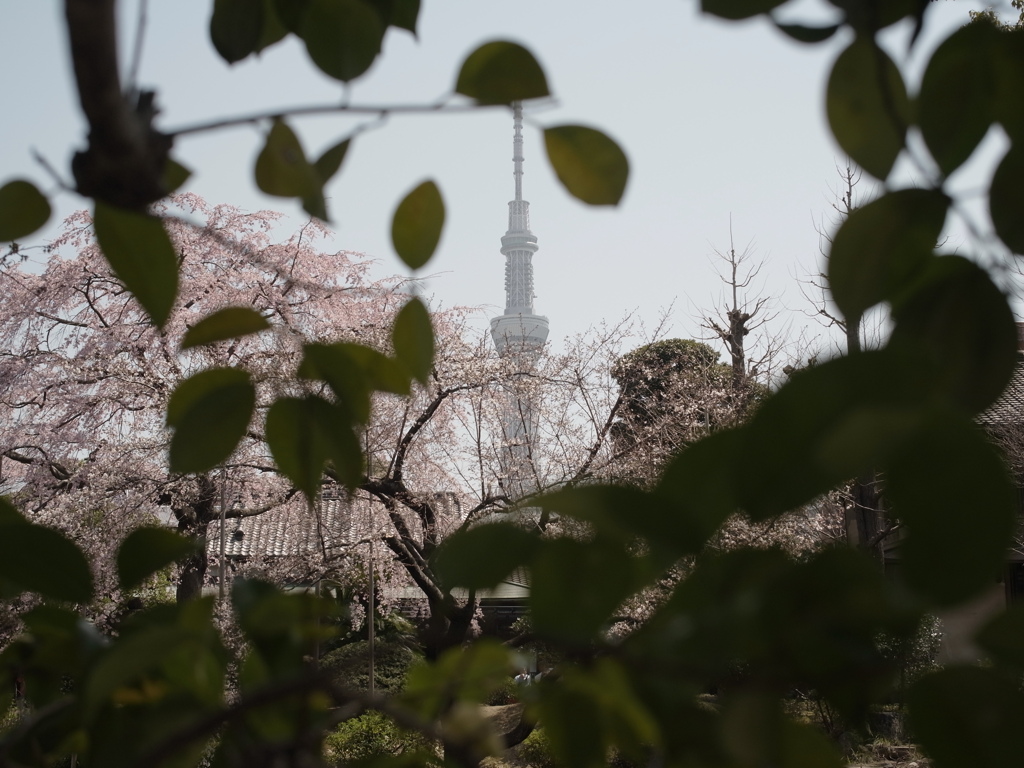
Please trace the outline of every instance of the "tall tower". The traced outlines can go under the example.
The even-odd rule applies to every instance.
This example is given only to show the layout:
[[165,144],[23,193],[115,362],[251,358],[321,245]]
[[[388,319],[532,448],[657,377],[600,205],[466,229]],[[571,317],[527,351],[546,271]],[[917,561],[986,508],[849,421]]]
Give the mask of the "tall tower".
[[529,203],[522,198],[523,156],[522,119],[521,101],[513,104],[514,131],[513,150],[515,197],[509,204],[509,228],[501,240],[501,252],[506,258],[505,271],[506,304],[504,313],[491,320],[491,334],[499,355],[510,360],[519,374],[509,388],[505,414],[503,419],[504,443],[501,460],[502,482],[506,493],[514,498],[525,495],[535,488],[532,449],[536,428],[534,410],[527,373],[532,369],[548,336],[549,328],[547,317],[536,315],[533,307],[534,291],[532,256],[538,250],[537,239],[529,229]]

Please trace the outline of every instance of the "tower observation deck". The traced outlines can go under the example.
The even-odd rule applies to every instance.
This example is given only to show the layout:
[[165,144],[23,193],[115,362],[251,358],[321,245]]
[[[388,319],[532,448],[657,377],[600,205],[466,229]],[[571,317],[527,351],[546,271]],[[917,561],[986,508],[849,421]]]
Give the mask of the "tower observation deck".
[[501,240],[501,252],[505,257],[505,280],[506,306],[503,314],[491,320],[491,334],[499,354],[503,356],[514,354],[536,355],[543,346],[548,336],[548,318],[534,314],[534,287],[532,257],[538,250],[537,237],[530,231],[529,202],[522,198],[523,157],[522,120],[521,102],[513,104],[514,129],[513,154],[515,186],[515,199],[509,202],[509,221],[508,230]]

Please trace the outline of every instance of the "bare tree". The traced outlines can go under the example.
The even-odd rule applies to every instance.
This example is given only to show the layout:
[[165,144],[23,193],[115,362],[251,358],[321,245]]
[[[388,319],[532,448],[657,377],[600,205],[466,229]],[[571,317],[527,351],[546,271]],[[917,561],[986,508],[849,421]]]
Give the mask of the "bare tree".
[[725,345],[731,364],[731,388],[736,396],[748,391],[751,380],[771,378],[772,367],[782,349],[781,337],[762,332],[760,342],[756,347],[757,351],[753,356],[747,338],[751,332],[764,328],[779,316],[774,310],[772,299],[755,287],[765,263],[765,259],[755,259],[751,242],[740,252],[736,251],[730,217],[729,235],[730,242],[728,251],[724,252],[715,249],[714,254],[722,263],[719,275],[724,285],[723,299],[712,313],[702,315],[701,325]]

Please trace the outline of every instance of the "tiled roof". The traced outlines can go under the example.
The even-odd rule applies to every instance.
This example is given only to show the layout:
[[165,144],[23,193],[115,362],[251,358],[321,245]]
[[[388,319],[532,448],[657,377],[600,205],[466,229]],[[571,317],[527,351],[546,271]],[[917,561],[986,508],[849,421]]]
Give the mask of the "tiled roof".
[[[295,556],[318,551],[323,547],[330,552],[351,543],[351,518],[347,499],[326,498],[321,501],[317,513],[312,513],[302,505],[289,505],[254,516],[225,520],[225,554],[230,558],[245,558],[269,556]],[[210,556],[218,556],[220,549],[220,520],[211,523],[207,529],[207,551]]]
[[1024,353],[1019,352],[1017,364],[1013,373],[1011,380],[1002,394],[996,402],[978,416],[978,422],[984,426],[997,426],[1024,423]]

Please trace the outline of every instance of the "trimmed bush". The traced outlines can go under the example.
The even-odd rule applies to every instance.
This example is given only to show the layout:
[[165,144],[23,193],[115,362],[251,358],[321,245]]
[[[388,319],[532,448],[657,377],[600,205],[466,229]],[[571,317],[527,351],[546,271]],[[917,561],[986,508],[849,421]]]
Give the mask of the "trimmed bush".
[[[363,691],[369,690],[369,667],[370,651],[368,641],[358,641],[338,648],[326,655],[321,661],[321,670],[331,677],[335,683],[354,690]],[[403,644],[378,640],[374,646],[375,689],[382,692],[399,693],[404,687],[406,674],[411,666],[421,660],[421,656]]]

